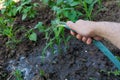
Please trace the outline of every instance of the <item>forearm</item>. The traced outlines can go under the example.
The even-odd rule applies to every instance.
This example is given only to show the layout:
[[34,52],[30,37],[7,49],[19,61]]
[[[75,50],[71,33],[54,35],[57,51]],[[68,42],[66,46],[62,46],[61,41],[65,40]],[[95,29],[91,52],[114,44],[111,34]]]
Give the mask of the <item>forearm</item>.
[[99,36],[100,36],[108,40],[115,45],[120,49],[120,23],[106,22],[96,22],[96,26],[97,25],[95,29],[95,33]]

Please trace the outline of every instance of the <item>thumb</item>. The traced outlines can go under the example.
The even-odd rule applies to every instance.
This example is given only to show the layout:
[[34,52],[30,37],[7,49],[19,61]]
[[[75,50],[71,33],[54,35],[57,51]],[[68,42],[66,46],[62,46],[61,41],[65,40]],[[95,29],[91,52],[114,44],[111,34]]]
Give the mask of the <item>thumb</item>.
[[71,22],[73,21],[68,21],[66,24],[68,27],[74,31],[76,31],[75,25],[76,27],[75,23]]

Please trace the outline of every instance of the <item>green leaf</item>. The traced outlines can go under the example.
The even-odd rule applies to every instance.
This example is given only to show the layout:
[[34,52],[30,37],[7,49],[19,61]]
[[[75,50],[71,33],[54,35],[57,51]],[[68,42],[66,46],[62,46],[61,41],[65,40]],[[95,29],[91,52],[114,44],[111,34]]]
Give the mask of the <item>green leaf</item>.
[[23,14],[22,19],[23,20],[25,20],[27,16],[27,14]]
[[18,6],[17,11],[20,12],[21,12],[21,11],[23,7],[24,6]]
[[41,69],[40,72],[40,76],[44,76],[45,75],[45,71]]
[[57,0],[57,3],[58,5],[62,3],[64,0]]
[[34,31],[29,37],[30,40],[33,41],[37,41],[37,35]]
[[38,22],[38,23],[34,28],[34,29],[38,29],[40,33],[41,32],[44,32],[45,31],[45,27],[44,27],[42,22]]
[[42,0],[43,3],[46,4],[50,1],[48,0]]
[[38,7],[39,3],[34,3],[33,5],[34,7]]
[[1,14],[4,14],[6,10],[5,8],[1,10]]
[[73,0],[66,0],[69,4],[73,2]]
[[92,4],[93,0],[85,0],[86,3],[91,4]]
[[64,11],[64,13],[63,13],[65,17],[69,17],[68,13],[69,15],[69,11]]
[[69,5],[72,6],[76,6],[81,3],[79,2],[73,2]]
[[17,80],[23,80],[21,71],[19,70],[15,70],[14,73],[13,73]]
[[53,10],[57,12],[58,11],[60,11],[60,8],[57,6],[53,6],[52,9]]

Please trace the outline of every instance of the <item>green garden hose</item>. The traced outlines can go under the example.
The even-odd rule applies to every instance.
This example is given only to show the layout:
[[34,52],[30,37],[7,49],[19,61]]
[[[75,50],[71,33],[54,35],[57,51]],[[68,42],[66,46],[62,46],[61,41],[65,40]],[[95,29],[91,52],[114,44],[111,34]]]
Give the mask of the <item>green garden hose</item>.
[[[102,50],[100,51],[104,53],[104,55],[105,55],[109,58],[114,65],[120,70],[120,62],[119,61],[112,53],[106,46],[104,46],[102,42],[95,40],[93,40],[93,44],[99,49]],[[71,30],[64,22],[60,23],[63,24],[60,26],[62,26],[70,30]]]

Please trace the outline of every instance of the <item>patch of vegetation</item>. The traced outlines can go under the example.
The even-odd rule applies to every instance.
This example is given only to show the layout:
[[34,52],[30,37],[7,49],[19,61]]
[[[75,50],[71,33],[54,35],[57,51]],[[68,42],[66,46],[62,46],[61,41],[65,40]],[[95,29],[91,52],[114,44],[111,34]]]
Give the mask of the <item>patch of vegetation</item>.
[[[31,19],[34,18],[37,13],[37,10],[34,9],[37,7],[38,3],[32,3],[32,1],[30,0],[22,0],[18,3],[16,3],[12,0],[5,0],[4,4],[5,8],[2,9],[0,13],[3,15],[0,17],[0,27],[1,25],[0,29],[0,33],[2,36],[6,36],[8,39],[7,44],[6,42],[7,46],[8,46],[12,44],[14,45],[12,47],[22,41],[20,40],[18,40],[16,36],[17,36],[16,32],[22,28],[20,26],[19,29],[17,25],[15,25],[15,23],[18,16],[20,17],[19,15],[23,16],[22,17],[22,20],[25,20],[27,18]],[[29,31],[28,29],[27,31]]]
[[[61,51],[61,44],[65,44],[67,47],[67,43],[70,38],[70,36],[66,37],[64,36],[65,34],[64,27],[58,26],[60,27],[56,27],[62,22],[65,22],[69,20],[73,21],[74,22],[80,18],[81,17],[85,18],[83,19],[92,20],[93,18],[93,14],[94,6],[97,5],[101,6],[102,4],[102,0],[41,0],[44,4],[48,6],[53,10],[56,17],[53,21],[52,19],[51,26],[49,27],[43,26],[42,22],[38,22],[35,27],[31,29],[27,29],[26,32],[26,34],[22,37],[25,37],[32,41],[37,41],[37,35],[36,31],[38,31],[44,33],[46,41],[46,46],[43,51],[44,54],[46,50],[49,47],[53,48],[53,46],[54,44],[58,45],[58,46]],[[21,17],[22,21],[25,21],[27,19],[34,19],[37,13],[36,7],[37,8],[39,4],[37,3],[32,3],[32,0],[20,0],[20,2],[18,3],[16,3],[12,0],[5,0],[4,4],[5,8],[1,10],[2,17],[1,15],[0,20],[1,20],[0,24],[2,27],[0,29],[0,34],[2,34],[4,36],[8,37],[8,41],[7,43],[9,44],[14,43],[16,44],[23,41],[16,38],[16,31],[20,29],[21,28],[16,28],[17,26],[15,24],[17,16]]]
[[99,72],[102,72],[108,75],[108,76],[112,75],[116,76],[120,76],[120,71],[119,70],[109,71],[102,70]]
[[38,6],[38,3],[32,3],[32,1],[30,0],[22,0],[18,3],[16,3],[12,0],[5,0],[4,4],[5,8],[1,10],[1,12],[5,18],[15,18],[18,14],[22,15],[22,20],[25,20],[27,18],[34,18],[37,13],[38,12],[34,9]]
[[16,80],[23,80],[21,71],[19,70],[15,70],[13,73],[16,78]]
[[83,19],[92,20],[93,13],[92,15],[95,4],[101,6],[102,4],[102,0],[42,0],[43,2],[44,3],[52,8],[52,9],[55,13],[56,14],[56,18],[62,20],[63,21],[72,20],[70,21],[75,21],[79,19],[80,16],[81,18],[81,16],[85,18]]
[[52,50],[53,48],[53,53],[57,53],[55,52],[54,51],[54,45],[57,45],[58,49],[58,53],[59,52],[62,50],[64,49],[60,46],[65,45],[66,47],[64,48],[67,48],[67,44],[69,39],[70,39],[70,36],[66,37],[65,38],[65,33],[64,29],[65,31],[64,27],[60,26],[57,26],[61,24],[59,23],[62,21],[57,20],[53,20],[51,23],[51,25],[49,29],[48,27],[45,31],[45,32],[46,46],[43,51],[43,55],[45,53],[46,49],[50,47]]
[[26,35],[29,39],[29,40],[33,41],[37,41],[37,33],[34,31],[38,30],[38,31],[43,33],[43,31],[44,33],[46,29],[45,28],[42,23],[43,22],[37,22],[39,23],[35,25],[35,27],[30,29],[26,34]]
[[[88,20],[92,20],[93,18],[93,12],[95,4],[101,6],[102,5],[102,1],[100,0],[42,0],[43,3],[51,8],[54,12],[54,13],[56,16],[55,21],[54,19],[51,23],[51,25],[45,32],[46,37],[45,37],[47,41],[46,46],[43,51],[43,53],[45,52],[48,47],[54,48],[52,47],[54,46],[52,45],[57,44],[59,48],[59,51],[63,49],[61,48],[60,44],[64,43],[65,45],[66,46],[67,46],[66,43],[67,45],[69,38],[70,40],[70,36],[66,37],[64,36],[65,34],[64,27],[62,26],[63,27],[59,26],[59,27],[57,26],[61,24],[61,22],[65,22],[70,20],[74,22],[80,18],[80,17],[84,17],[84,19]],[[100,8],[99,6],[99,10]]]
[[40,76],[44,76],[45,74],[44,70],[41,69],[40,72]]
[[[46,45],[44,49],[43,50],[43,56],[48,48],[49,48],[53,49],[53,53],[56,53],[54,49],[54,45],[57,45],[59,50],[57,51],[63,51],[63,48],[60,46],[62,45],[66,46],[66,47],[63,47],[67,49],[67,48],[67,44],[70,38],[70,36],[65,37],[65,30],[63,26],[62,27],[61,22],[65,22],[70,20],[74,22],[80,18],[82,17],[84,19],[88,20],[92,20],[94,15],[93,14],[94,6],[97,5],[101,6],[102,4],[102,0],[41,0],[44,4],[50,7],[54,12],[56,18],[55,19],[51,21],[51,25],[49,27],[45,26],[44,26],[42,22],[38,22],[33,28],[29,29],[25,28],[23,29],[22,30],[25,30],[26,34],[21,36],[27,38],[30,40],[36,42],[38,41],[38,36],[36,31],[43,33],[45,35]],[[1,16],[0,17],[0,35],[4,36],[2,37],[7,37],[7,41],[8,40],[6,43],[8,47],[8,44],[11,48],[11,44],[17,45],[18,43],[22,42],[22,39],[18,39],[17,36],[17,31],[21,30],[21,29],[21,26],[15,25],[15,24],[17,17],[21,17],[21,19],[23,22],[28,19],[34,19],[37,14],[37,12],[36,8],[37,8],[39,4],[37,3],[32,3],[32,0],[20,0],[20,2],[18,3],[16,3],[12,0],[5,0],[4,4],[5,8],[3,8],[0,12],[3,15]],[[14,76],[15,76],[17,80],[23,80],[21,72],[19,70],[15,70],[14,72]],[[43,70],[40,70],[40,75],[42,76],[45,74]],[[99,8],[101,8],[100,6]],[[117,72],[116,73],[117,75]]]

